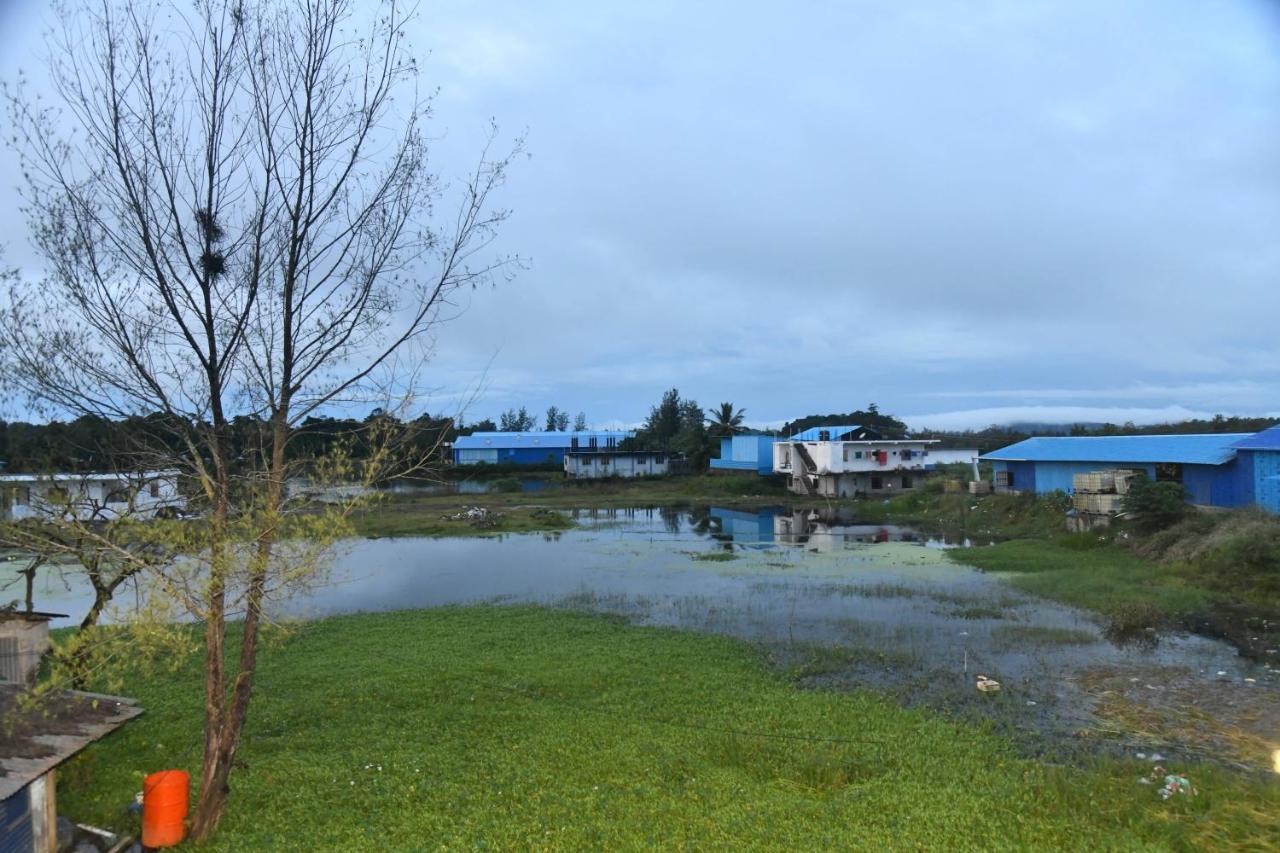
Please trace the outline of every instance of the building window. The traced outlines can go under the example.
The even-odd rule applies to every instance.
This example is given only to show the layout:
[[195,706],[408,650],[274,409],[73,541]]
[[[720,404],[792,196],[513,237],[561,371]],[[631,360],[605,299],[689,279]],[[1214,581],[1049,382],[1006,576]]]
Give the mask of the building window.
[[155,498],[160,498],[160,485],[159,481],[151,481],[148,488],[150,497]]
[[855,455],[856,460],[857,459],[862,459],[864,455],[862,451],[857,451]]
[[819,430],[819,441],[830,441],[830,432],[827,430]]
[[871,477],[871,490],[878,490],[882,489],[882,479],[879,477]]
[[901,484],[903,489],[910,489],[912,486],[911,476],[903,476],[901,479]]
[[610,462],[609,458],[605,457],[600,460],[601,467],[608,467]]
[[571,449],[576,451],[579,447],[579,440],[577,436],[573,436],[571,439]]
[[597,437],[592,436],[589,440],[589,446],[591,450],[596,450],[598,446],[598,441]]
[[654,464],[663,464],[665,460],[664,455],[659,454],[654,457]]

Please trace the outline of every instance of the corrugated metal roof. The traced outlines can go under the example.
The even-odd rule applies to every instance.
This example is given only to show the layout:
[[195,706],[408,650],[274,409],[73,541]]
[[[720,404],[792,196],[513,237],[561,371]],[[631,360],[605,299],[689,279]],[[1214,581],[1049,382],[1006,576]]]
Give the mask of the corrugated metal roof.
[[1280,450],[1280,424],[1247,437],[1231,445],[1238,449],[1263,450]]
[[1235,458],[1234,444],[1249,434],[1215,434],[1110,436],[1034,437],[981,456],[983,460],[1052,462],[1145,463],[1224,464]]
[[603,431],[559,432],[532,431],[528,432],[478,432],[465,436],[459,436],[452,445],[456,449],[512,448],[571,448],[573,438],[577,437],[581,446],[589,446],[591,438],[595,438],[600,445],[605,445],[610,437],[617,441],[634,436],[634,431]]
[[830,426],[817,426],[806,429],[789,437],[790,440],[799,441],[817,441],[824,440],[819,436],[823,432],[829,433],[829,440],[838,440],[842,436],[848,433],[857,431],[861,429],[861,425],[834,425]]

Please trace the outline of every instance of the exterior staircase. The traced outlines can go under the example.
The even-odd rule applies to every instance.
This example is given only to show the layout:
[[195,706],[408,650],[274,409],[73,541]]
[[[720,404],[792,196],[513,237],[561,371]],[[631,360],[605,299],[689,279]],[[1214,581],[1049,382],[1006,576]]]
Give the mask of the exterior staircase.
[[818,481],[816,464],[802,442],[793,442],[794,449],[803,466],[803,471],[798,473],[808,495],[816,495]]

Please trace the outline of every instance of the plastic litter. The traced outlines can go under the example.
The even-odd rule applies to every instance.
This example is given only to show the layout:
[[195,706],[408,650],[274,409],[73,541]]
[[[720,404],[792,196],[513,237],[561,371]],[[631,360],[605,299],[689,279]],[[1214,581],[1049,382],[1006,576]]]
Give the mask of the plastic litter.
[[1185,775],[1169,773],[1163,766],[1156,764],[1148,776],[1140,778],[1138,782],[1145,785],[1160,784],[1158,792],[1161,799],[1166,801],[1176,796],[1184,796],[1193,797],[1198,795],[1198,791]]
[[995,692],[999,691],[1001,687],[999,682],[984,675],[979,674],[977,677],[976,688],[982,692]]

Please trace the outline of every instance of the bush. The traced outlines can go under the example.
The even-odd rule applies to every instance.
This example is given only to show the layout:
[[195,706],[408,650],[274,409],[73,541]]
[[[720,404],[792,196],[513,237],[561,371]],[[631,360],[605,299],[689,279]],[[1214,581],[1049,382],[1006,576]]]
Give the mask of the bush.
[[491,482],[491,491],[502,493],[516,493],[522,491],[522,486],[520,480],[514,477],[502,477]]
[[1143,532],[1152,533],[1171,527],[1184,519],[1191,509],[1187,504],[1188,494],[1181,484],[1169,482],[1154,482],[1144,477],[1139,477],[1130,484],[1128,493],[1122,498],[1122,509],[1132,520],[1137,528]]

